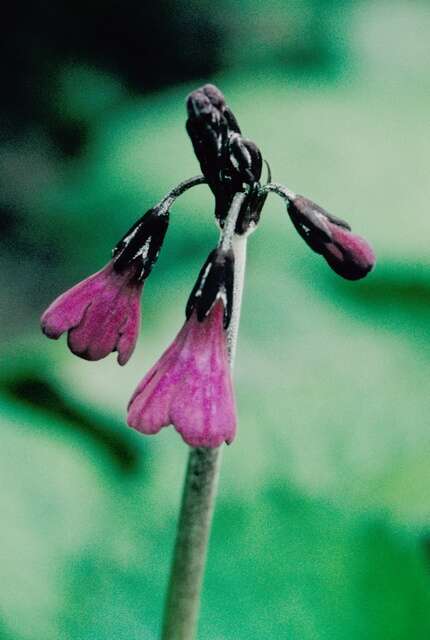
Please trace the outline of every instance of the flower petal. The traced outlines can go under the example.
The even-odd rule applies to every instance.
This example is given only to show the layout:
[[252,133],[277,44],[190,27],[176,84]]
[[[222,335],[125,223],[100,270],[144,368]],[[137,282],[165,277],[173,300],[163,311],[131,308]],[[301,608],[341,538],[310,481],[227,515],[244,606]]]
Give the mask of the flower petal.
[[206,319],[199,323],[194,312],[185,324],[172,344],[148,373],[137,388],[129,405],[128,425],[144,433],[150,434],[158,432],[162,427],[172,424],[190,446],[217,447],[225,441],[229,443],[234,439],[236,425],[235,406],[223,322],[223,303],[219,301]]
[[135,280],[135,268],[118,273],[110,261],[104,268],[67,291],[54,301],[42,317],[42,329],[47,336],[55,339],[68,330],[68,346],[73,353],[87,360],[99,360],[113,351],[118,351],[118,363],[125,364],[131,355],[137,339],[140,321],[140,299],[143,283]]
[[91,302],[99,293],[103,289],[104,283],[104,278],[105,268],[87,278],[59,296],[48,308],[43,314],[41,320],[41,327],[46,336],[53,339],[57,339],[66,331],[76,326],[80,323],[85,312]]
[[119,365],[124,365],[130,358],[134,350],[139,332],[140,326],[140,290],[133,292],[130,296],[128,306],[128,314],[125,321],[121,327],[119,335],[115,349],[118,353],[117,360]]
[[157,362],[146,375],[136,389],[128,405],[128,425],[143,433],[150,434],[157,433],[161,428],[170,424],[170,404],[178,381],[176,376],[172,373],[183,343],[185,324],[173,342]]

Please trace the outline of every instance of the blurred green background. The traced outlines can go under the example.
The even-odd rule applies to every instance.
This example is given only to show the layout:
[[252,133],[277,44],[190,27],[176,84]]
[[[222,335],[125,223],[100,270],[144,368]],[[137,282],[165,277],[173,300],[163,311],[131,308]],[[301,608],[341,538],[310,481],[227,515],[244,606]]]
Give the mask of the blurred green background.
[[255,140],[272,166],[273,178],[348,220],[355,231],[369,239],[378,255],[377,269],[363,282],[343,282],[297,237],[278,198],[269,196],[258,231],[250,238],[248,268],[235,378],[239,417],[238,439],[225,452],[202,604],[199,638],[207,640],[286,638],[290,640],[417,640],[430,638],[430,352],[428,338],[430,315],[429,204],[430,8],[428,1],[242,0],[235,2],[65,2],[55,5],[39,1],[14,4],[2,25],[2,66],[4,94],[0,108],[0,197],[1,359],[0,382],[0,638],[7,640],[151,640],[157,638],[187,451],[171,427],[155,438],[142,437],[125,426],[125,405],[137,383],[181,327],[186,300],[200,266],[217,240],[210,191],[200,186],[176,203],[162,255],[144,291],[142,333],[136,353],[123,370],[112,357],[94,364],[73,357],[62,341],[49,341],[39,333],[39,315],[55,296],[105,264],[116,241],[140,214],[179,181],[199,171],[184,129],[186,93],[208,80],[221,86],[246,135]]

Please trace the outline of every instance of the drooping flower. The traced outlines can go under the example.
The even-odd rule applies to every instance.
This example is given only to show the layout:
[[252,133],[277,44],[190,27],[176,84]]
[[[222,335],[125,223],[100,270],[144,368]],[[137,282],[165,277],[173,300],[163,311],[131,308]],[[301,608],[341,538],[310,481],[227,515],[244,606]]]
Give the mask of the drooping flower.
[[139,384],[129,403],[128,425],[143,433],[156,434],[164,427],[172,424],[190,446],[199,447],[216,447],[225,442],[232,442],[236,429],[236,412],[228,356],[225,327],[230,321],[233,274],[233,258],[231,252],[225,253],[218,249],[211,253],[201,271],[187,306],[187,319],[173,342]]
[[376,260],[373,250],[364,238],[352,233],[349,224],[334,216],[312,201],[302,196],[296,196],[288,201],[287,210],[296,229],[311,249],[323,256],[331,268],[339,275],[346,279],[355,280],[365,277],[374,266]]
[[144,284],[136,279],[134,266],[120,273],[116,272],[112,260],[104,268],[76,285],[58,297],[43,314],[41,321],[42,330],[48,338],[58,339],[64,332],[68,331],[68,346],[73,353],[87,360],[99,360],[114,351],[118,352],[118,363],[124,366],[133,352],[139,331],[140,319],[140,295]]
[[118,352],[117,362],[123,366],[130,357],[135,347],[140,325],[140,298],[143,288],[144,280],[150,273],[159,253],[168,225],[168,210],[154,208],[148,211],[129,231],[115,247],[112,260],[102,269],[76,285],[58,297],[44,313],[41,319],[41,327],[46,336],[57,340],[63,333],[68,332],[68,346],[73,353],[87,360],[99,360],[114,351]]

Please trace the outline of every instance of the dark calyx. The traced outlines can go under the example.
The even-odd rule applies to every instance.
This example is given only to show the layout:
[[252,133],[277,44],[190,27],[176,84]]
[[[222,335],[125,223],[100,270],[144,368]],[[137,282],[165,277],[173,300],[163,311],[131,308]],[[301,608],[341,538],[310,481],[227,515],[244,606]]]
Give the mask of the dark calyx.
[[158,258],[159,254],[169,223],[169,211],[165,209],[155,207],[148,210],[129,230],[116,246],[113,251],[113,259],[114,269],[120,273],[128,269],[135,268],[136,280],[141,281],[148,277],[152,269]]
[[218,248],[211,252],[201,269],[198,277],[189,297],[186,309],[186,317],[189,318],[195,309],[198,321],[203,321],[208,315],[217,301],[221,299],[224,305],[224,328],[226,329],[230,322],[232,310],[233,298],[234,256],[232,250],[224,251]]

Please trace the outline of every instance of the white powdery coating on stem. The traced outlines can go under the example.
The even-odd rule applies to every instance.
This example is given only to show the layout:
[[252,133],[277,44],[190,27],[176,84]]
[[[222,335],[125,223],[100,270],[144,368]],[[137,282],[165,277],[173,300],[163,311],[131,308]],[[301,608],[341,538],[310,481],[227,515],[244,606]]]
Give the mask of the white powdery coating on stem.
[[244,284],[246,263],[247,239],[245,235],[239,236],[235,235],[232,244],[235,259],[234,266],[233,307],[231,319],[227,332],[227,344],[229,355],[230,366],[233,370],[236,351],[240,318],[242,299]]

